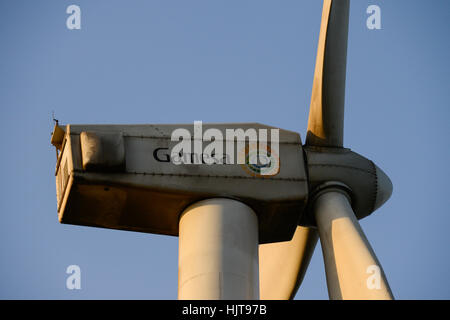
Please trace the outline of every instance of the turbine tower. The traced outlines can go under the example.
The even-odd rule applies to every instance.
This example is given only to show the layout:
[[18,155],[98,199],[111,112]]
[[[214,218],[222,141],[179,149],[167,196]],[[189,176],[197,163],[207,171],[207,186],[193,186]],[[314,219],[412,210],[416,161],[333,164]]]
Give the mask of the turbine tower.
[[[298,133],[255,123],[152,125],[55,125],[51,142],[57,149],[56,181],[58,218],[62,223],[179,236],[179,264],[178,299],[292,299],[301,283],[318,239],[322,246],[329,297],[333,299],[393,299],[392,294],[382,268],[360,226],[358,220],[368,216],[388,200],[392,192],[392,184],[386,174],[371,161],[343,146],[344,108],[349,8],[349,0],[324,0],[316,64],[306,140],[304,146]],[[262,149],[267,157],[267,162],[253,162],[253,158],[261,159]],[[223,161],[207,161],[207,153],[215,159],[224,155]],[[179,155],[181,162],[173,161]],[[271,132],[269,143],[267,132]],[[205,140],[209,145],[203,148]]]

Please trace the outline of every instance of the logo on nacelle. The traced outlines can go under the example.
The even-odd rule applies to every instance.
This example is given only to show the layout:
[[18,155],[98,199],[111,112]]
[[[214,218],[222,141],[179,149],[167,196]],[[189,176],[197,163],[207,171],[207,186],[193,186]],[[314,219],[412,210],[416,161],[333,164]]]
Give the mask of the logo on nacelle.
[[[221,130],[213,128],[207,129],[203,135],[201,120],[194,122],[194,135],[192,136],[189,130],[185,128],[178,128],[174,130],[171,135],[171,141],[178,143],[171,147],[161,147],[154,149],[153,156],[156,161],[161,162],[172,163],[176,165],[186,164],[209,165],[229,165],[238,164],[243,168],[245,172],[254,177],[263,177],[274,176],[278,174],[280,170],[279,145],[279,129],[270,129],[271,138],[270,147],[267,143],[267,129],[259,129],[259,133],[255,128],[248,128],[245,130],[238,128]],[[209,142],[203,149],[203,141]],[[237,151],[235,160],[235,150]],[[222,131],[226,131],[224,135]]]

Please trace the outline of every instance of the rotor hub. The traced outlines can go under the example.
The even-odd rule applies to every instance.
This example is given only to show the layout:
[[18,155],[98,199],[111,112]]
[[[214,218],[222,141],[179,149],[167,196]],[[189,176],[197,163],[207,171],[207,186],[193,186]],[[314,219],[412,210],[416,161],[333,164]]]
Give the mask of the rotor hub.
[[318,195],[331,190],[342,192],[348,197],[357,218],[361,219],[369,215],[384,204],[391,196],[393,188],[391,181],[387,175],[377,166],[370,160],[346,148],[333,148],[304,146],[310,193],[309,193],[307,209],[305,213],[300,219],[299,225],[306,226],[316,226],[315,220],[311,209],[314,202]]

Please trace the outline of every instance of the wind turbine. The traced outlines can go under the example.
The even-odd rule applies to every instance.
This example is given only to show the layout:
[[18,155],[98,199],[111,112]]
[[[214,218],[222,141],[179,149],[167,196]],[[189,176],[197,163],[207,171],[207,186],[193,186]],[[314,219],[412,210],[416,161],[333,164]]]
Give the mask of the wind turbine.
[[[302,280],[318,238],[322,245],[330,299],[391,299],[392,294],[383,271],[358,222],[381,206],[392,194],[392,185],[388,177],[371,161],[343,147],[344,98],[349,5],[349,0],[325,0],[324,4],[306,142],[303,146],[297,133],[253,123],[207,124],[202,127],[186,125],[68,125],[64,128],[56,123],[51,142],[58,150],[56,172],[58,219],[63,223],[179,236],[179,271],[178,298],[183,299],[288,299],[294,296]],[[244,151],[245,164],[204,164],[202,143],[205,139],[218,148],[223,144],[235,154]],[[266,148],[272,160],[261,166],[248,163],[252,143],[261,146],[261,134],[267,135],[267,131],[276,132],[269,140],[276,143],[276,148]],[[187,140],[180,157],[192,146],[201,153],[188,153],[188,165],[173,162],[170,157],[179,153],[167,153],[178,145],[179,140],[173,138],[175,131],[178,138]],[[261,171],[276,160],[280,167],[273,174],[264,176]],[[259,137],[251,134],[258,129]]]

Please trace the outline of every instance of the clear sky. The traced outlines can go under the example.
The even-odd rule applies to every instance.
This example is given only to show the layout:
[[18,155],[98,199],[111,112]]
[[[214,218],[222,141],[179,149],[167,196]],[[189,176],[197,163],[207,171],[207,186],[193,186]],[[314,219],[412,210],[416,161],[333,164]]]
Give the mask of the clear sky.
[[[61,123],[117,124],[219,122],[258,122],[298,132],[305,137],[322,6],[318,0],[196,0],[102,1],[72,0],[36,1],[2,0],[0,4],[0,169],[0,298],[127,299],[175,299],[177,295],[177,238],[59,224],[57,219],[55,183],[55,150],[50,144],[52,109]],[[450,299],[450,220],[448,186],[450,91],[449,46],[450,1],[358,0],[351,3],[345,121],[345,145],[371,159],[391,177],[394,185],[393,196],[385,205],[361,223],[386,273],[395,297],[401,299]],[[319,243],[296,299],[328,299],[321,248]],[[73,264],[81,266],[82,290],[66,290],[66,267]],[[382,30],[368,30],[366,9],[371,3],[381,7]],[[81,7],[81,30],[68,30],[66,8],[73,3]]]

